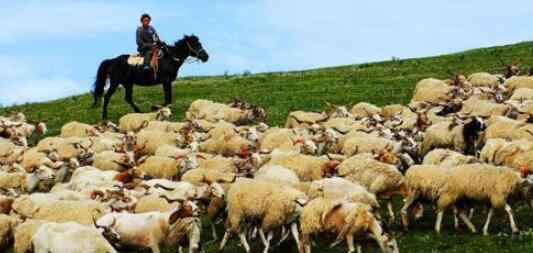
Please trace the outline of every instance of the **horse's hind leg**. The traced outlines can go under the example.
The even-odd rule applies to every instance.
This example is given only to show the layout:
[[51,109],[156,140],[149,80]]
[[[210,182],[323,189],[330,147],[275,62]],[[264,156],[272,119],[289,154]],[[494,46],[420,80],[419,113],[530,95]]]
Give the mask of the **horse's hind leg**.
[[104,97],[104,101],[102,117],[105,121],[108,117],[108,105],[110,100],[112,96],[115,92],[119,85],[118,83],[112,82]]
[[141,112],[139,108],[137,107],[133,101],[133,85],[129,84],[127,84],[122,86],[126,87],[125,88],[125,99],[128,104],[133,108],[136,113]]

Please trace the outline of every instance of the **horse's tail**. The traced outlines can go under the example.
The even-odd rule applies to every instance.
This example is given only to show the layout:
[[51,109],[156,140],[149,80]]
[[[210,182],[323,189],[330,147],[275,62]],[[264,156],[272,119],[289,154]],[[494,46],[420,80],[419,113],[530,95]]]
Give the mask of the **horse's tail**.
[[101,96],[102,97],[108,76],[109,72],[109,68],[112,62],[112,59],[107,59],[103,61],[102,62],[97,71],[96,81],[94,82],[93,87],[93,91],[92,91],[94,99],[93,107],[97,107],[99,104]]

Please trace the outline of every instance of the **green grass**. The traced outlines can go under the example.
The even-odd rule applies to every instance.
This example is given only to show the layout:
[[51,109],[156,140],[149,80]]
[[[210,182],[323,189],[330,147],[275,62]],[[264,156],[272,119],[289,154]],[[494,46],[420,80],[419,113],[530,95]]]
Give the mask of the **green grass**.
[[[450,72],[466,74],[481,71],[497,73],[502,71],[500,59],[508,63],[520,59],[525,72],[526,67],[533,66],[533,42],[527,42],[512,45],[472,50],[443,56],[371,63],[302,71],[257,74],[248,76],[223,76],[184,78],[176,81],[174,87],[173,120],[181,120],[189,104],[195,99],[202,98],[228,103],[235,96],[264,106],[268,112],[268,123],[274,125],[282,125],[289,111],[300,110],[321,111],[326,107],[325,102],[348,105],[363,101],[381,105],[396,103],[407,103],[410,99],[415,83],[425,77],[448,78]],[[510,230],[505,220],[496,218],[491,230],[495,235],[486,237],[453,230],[452,223],[447,217],[443,234],[437,235],[432,231],[434,219],[431,210],[427,210],[427,216],[410,231],[406,234],[396,227],[401,252],[533,252],[533,230],[528,230],[533,224],[533,212],[529,208],[517,206],[516,217],[524,232],[517,236],[509,236]],[[49,135],[56,135],[64,123],[74,120],[96,124],[100,118],[100,110],[91,110],[92,97],[87,94],[49,102],[21,105],[0,109],[0,115],[23,111],[30,120],[47,122],[50,129]],[[163,99],[162,88],[159,86],[154,88],[135,88],[134,99],[146,112],[151,105],[161,103]],[[123,99],[122,89],[114,96],[109,109],[111,119],[116,121],[120,116],[132,111]],[[474,220],[478,228],[482,226],[484,212],[479,210]],[[344,247],[330,250],[323,246],[315,252],[345,252]],[[274,250],[278,252],[295,252],[291,244]],[[225,252],[243,252],[233,242]],[[213,245],[207,245],[208,252],[215,252]],[[201,68],[201,65],[193,65],[186,68]]]

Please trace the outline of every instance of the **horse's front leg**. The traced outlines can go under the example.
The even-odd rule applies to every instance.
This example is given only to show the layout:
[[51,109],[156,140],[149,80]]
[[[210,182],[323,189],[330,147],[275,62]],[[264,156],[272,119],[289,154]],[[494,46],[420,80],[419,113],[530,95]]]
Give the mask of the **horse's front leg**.
[[167,106],[171,104],[172,102],[172,85],[171,81],[165,81],[163,84],[164,93],[165,99],[164,106]]

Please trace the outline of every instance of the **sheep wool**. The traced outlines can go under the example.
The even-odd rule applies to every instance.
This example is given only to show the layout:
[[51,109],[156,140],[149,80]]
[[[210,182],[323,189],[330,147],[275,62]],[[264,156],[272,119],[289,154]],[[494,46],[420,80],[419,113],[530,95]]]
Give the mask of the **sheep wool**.
[[354,183],[346,179],[337,177],[327,178],[312,182],[307,194],[312,199],[321,197],[329,199],[348,199],[351,201],[356,202],[363,203],[375,208],[380,207],[375,195],[371,193],[364,187],[358,183]]
[[485,72],[477,72],[479,73],[474,73],[468,76],[467,80],[470,85],[474,87],[489,87],[494,88],[500,85],[500,79],[495,75]]
[[529,76],[514,76],[506,80],[505,85],[508,89],[508,90],[511,94],[513,93],[515,89],[522,88],[528,88],[533,89],[533,77]]
[[411,102],[423,101],[436,103],[438,102],[450,100],[451,98],[450,94],[453,88],[454,87],[450,86],[445,82],[441,80],[430,78],[424,79],[418,82],[416,85],[413,96]]
[[34,219],[50,221],[51,222],[76,222],[85,225],[93,225],[93,217],[98,218],[108,212],[107,209],[100,203],[92,200],[78,201],[73,201],[61,200],[40,207],[30,218]]
[[175,208],[179,207],[179,203],[174,203],[170,204],[164,199],[156,195],[152,194],[140,198],[136,204],[134,212],[137,213],[142,213],[158,211],[159,212],[167,212],[172,210]]
[[519,88],[515,90],[514,91],[512,95],[509,99],[509,100],[520,101],[529,100],[533,100],[533,88]]
[[46,221],[28,219],[20,225],[16,227],[14,234],[15,241],[14,246],[14,253],[24,253],[29,252],[32,247],[32,239],[37,231],[42,225],[46,223]]
[[147,124],[151,121],[162,120],[171,116],[172,112],[167,108],[163,108],[158,111],[150,113],[130,113],[123,116],[119,119],[119,124],[118,128],[119,128],[121,132],[125,133],[131,131],[137,132],[148,125]]
[[470,156],[464,155],[458,152],[447,149],[435,149],[426,154],[423,160],[423,165],[438,165],[444,167],[452,167],[463,164],[475,163],[479,161],[474,156]]
[[150,156],[141,164],[136,168],[139,170],[146,173],[148,175],[156,178],[171,179],[176,178],[179,174],[181,169],[179,161],[173,158],[158,156]]
[[394,166],[380,162],[368,157],[362,156],[354,156],[342,162],[338,167],[338,175],[352,181],[360,184],[367,188],[370,192],[377,195],[386,194],[393,191],[399,190],[403,182],[403,175]]
[[87,137],[94,136],[98,135],[98,131],[95,127],[88,124],[83,123],[75,121],[72,121],[62,126],[60,136],[64,138],[73,137]]
[[178,133],[158,131],[148,130],[142,129],[137,135],[137,145],[139,149],[139,153],[142,155],[154,155],[157,149],[162,146],[167,145],[176,146],[183,143],[183,137]]
[[372,104],[364,102],[360,102],[352,107],[350,111],[350,112],[354,117],[358,118],[371,117],[375,115],[380,115],[382,112],[381,108]]
[[504,115],[511,109],[509,105],[496,103],[488,100],[485,100],[474,97],[471,97],[463,102],[463,106],[460,113],[467,114],[472,116],[487,117],[493,116]]
[[295,153],[279,153],[281,154],[272,155],[271,160],[264,166],[269,166],[278,165],[293,170],[297,174],[301,181],[310,181],[322,179],[326,174],[326,167],[330,161],[326,159],[323,159],[318,157],[306,155]]
[[289,113],[285,126],[285,128],[305,128],[309,127],[314,124],[318,124],[322,122],[324,122],[328,119],[328,115],[325,113],[308,112],[300,111],[294,111],[290,113]]
[[8,247],[7,243],[11,241],[13,232],[15,228],[22,221],[15,217],[6,215],[4,214],[0,214],[0,251]]

